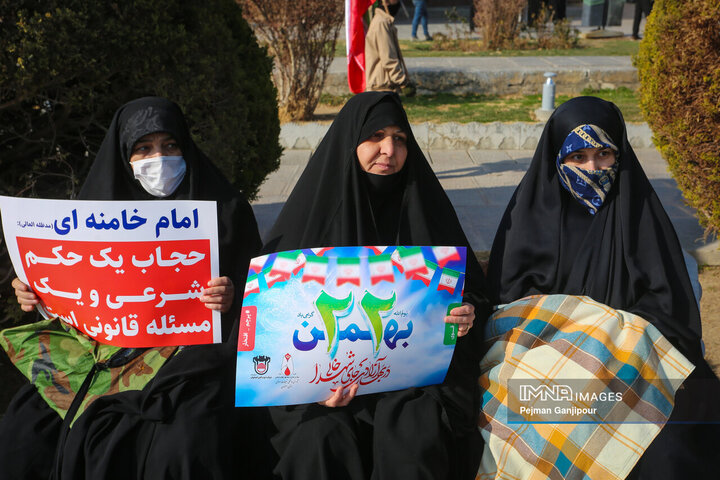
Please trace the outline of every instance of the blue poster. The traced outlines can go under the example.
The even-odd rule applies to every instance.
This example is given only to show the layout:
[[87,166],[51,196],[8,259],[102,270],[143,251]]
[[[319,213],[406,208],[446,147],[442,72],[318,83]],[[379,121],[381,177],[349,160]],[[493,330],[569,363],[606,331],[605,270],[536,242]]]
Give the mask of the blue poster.
[[444,323],[444,318],[451,309],[461,304],[467,251],[464,247],[442,246],[402,247],[369,246],[302,249],[276,253],[255,258],[251,261],[240,317],[236,377],[236,406],[265,406],[310,403],[328,399],[337,388],[357,384],[359,395],[441,383],[446,375],[457,338],[457,325]]

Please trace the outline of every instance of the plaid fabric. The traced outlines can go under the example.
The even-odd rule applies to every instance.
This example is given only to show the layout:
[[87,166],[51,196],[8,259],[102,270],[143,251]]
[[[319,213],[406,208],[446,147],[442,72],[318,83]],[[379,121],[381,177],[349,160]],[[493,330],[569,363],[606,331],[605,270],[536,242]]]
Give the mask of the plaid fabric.
[[[667,420],[674,404],[674,394],[694,368],[651,324],[636,315],[612,309],[587,297],[560,295],[537,295],[501,306],[487,323],[486,335],[489,350],[481,362],[481,386],[484,391],[480,423],[485,446],[478,478],[521,479],[624,479]],[[540,379],[550,387],[574,382],[587,392],[621,394],[623,400],[609,403],[590,400],[565,402],[577,407],[598,407],[598,413],[582,415],[576,423],[511,423],[523,417],[512,411],[518,404],[516,389],[507,387],[518,379]],[[534,415],[532,421],[537,422],[550,415]]]

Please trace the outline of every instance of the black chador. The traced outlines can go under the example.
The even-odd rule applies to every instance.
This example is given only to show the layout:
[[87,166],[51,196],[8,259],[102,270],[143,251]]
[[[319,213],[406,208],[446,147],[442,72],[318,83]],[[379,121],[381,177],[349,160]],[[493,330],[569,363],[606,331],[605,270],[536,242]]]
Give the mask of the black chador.
[[[309,162],[270,233],[265,248],[266,252],[329,246],[384,245],[469,245],[451,204],[414,138],[397,94],[370,92],[355,96],[345,105]],[[484,294],[484,276],[469,247],[464,301],[474,303],[476,310],[475,326],[458,341],[447,378],[442,385],[355,397],[347,407],[330,408],[316,404],[270,408],[278,432],[272,440],[281,458],[275,472],[284,478],[332,479],[337,478],[475,478],[483,443],[477,428],[479,402],[478,377],[481,333],[489,309]],[[356,147],[378,130],[393,125],[399,127],[407,134],[407,160],[399,172],[385,176],[364,172],[358,162]]]
[[[489,289],[495,303],[508,303],[532,294],[559,294],[586,295],[613,308],[634,313],[651,323],[697,367],[676,395],[676,405],[669,422],[720,420],[720,385],[702,355],[700,315],[677,236],[670,221],[628,141],[626,127],[619,109],[612,103],[593,97],[578,97],[560,106],[547,122],[529,169],[511,199],[500,225],[492,247],[488,276]],[[579,125],[593,125],[602,129],[618,148],[616,178],[602,204],[593,215],[561,185],[556,162],[560,149],[569,133]],[[704,478],[705,461],[715,456],[710,450],[720,440],[716,426],[666,425],[641,459],[632,475],[642,474],[642,478]]]

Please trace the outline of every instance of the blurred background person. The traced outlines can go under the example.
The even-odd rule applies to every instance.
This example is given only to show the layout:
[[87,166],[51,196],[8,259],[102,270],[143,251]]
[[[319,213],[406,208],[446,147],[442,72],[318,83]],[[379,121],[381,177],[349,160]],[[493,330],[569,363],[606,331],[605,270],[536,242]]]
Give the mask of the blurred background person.
[[397,29],[394,24],[394,18],[401,6],[400,0],[379,0],[379,6],[375,10],[366,35],[365,42],[366,85],[368,91],[391,91],[413,97],[415,93],[415,88],[409,77],[409,73],[403,58],[398,39]]

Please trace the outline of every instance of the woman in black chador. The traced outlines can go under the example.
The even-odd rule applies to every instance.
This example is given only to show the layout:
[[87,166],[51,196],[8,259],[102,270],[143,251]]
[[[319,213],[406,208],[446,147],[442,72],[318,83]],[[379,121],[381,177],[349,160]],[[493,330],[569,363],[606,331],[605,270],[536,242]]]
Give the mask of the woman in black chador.
[[702,354],[700,315],[676,233],[629,143],[622,114],[614,104],[594,97],[579,97],[562,104],[549,119],[528,171],[515,192],[500,224],[491,252],[488,275],[489,288],[495,304],[505,304],[533,294],[585,295],[600,303],[638,315],[656,327],[696,368],[675,396],[676,403],[669,421],[641,458],[629,478],[710,478],[706,471],[716,460],[718,425],[679,424],[671,422],[720,420],[719,383]]
[[[49,393],[31,382],[17,394],[0,424],[0,478],[226,478],[248,469],[240,461],[239,451],[246,453],[243,433],[248,425],[248,410],[234,409],[234,369],[237,333],[233,329],[233,312],[238,310],[233,285],[243,285],[250,258],[259,252],[260,240],[252,210],[245,199],[195,145],[180,108],[170,100],[148,96],[129,102],[116,112],[78,198],[86,200],[144,200],[163,199],[216,200],[217,204],[221,277],[211,280],[200,299],[209,308],[221,311],[225,344],[137,349],[104,346],[70,327],[61,331],[60,321],[38,323],[38,331],[27,335],[28,341],[38,343],[40,348],[22,345],[40,356],[44,338],[60,335],[69,343],[50,343],[46,345],[71,345],[71,351],[94,356],[98,363],[89,371],[76,372],[62,347],[48,352],[50,374],[59,377],[81,374],[83,386],[76,391]],[[90,384],[101,370],[109,370],[118,382],[130,381],[124,375],[147,380],[140,389],[103,394],[88,405],[81,405]],[[31,311],[39,299],[18,279],[13,282],[22,309]]]
[[[341,478],[412,478],[416,479],[475,478],[482,448],[477,422],[479,404],[478,371],[480,331],[489,311],[484,292],[484,276],[468,246],[467,278],[462,307],[455,308],[444,321],[459,323],[459,338],[447,377],[441,385],[353,397],[358,389],[351,387],[344,393],[340,388],[326,403],[270,408],[277,432],[272,441],[280,457],[275,473],[284,478],[332,479]],[[264,249],[268,252],[328,246],[387,245],[469,245],[451,204],[414,138],[398,96],[388,92],[368,92],[353,97],[343,108],[309,162],[270,233]],[[475,318],[481,327],[471,328]]]

